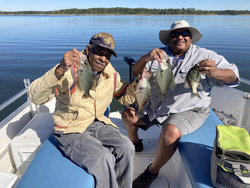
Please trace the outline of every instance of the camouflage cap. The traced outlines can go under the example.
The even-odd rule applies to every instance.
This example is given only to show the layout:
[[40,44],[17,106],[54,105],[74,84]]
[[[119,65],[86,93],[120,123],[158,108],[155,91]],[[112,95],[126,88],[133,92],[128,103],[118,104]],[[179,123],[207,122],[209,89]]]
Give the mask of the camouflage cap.
[[108,49],[111,50],[112,54],[116,57],[117,57],[117,55],[114,50],[115,45],[115,41],[112,35],[108,33],[102,32],[100,33],[99,33],[93,36],[92,37],[90,40],[89,44],[95,44]]

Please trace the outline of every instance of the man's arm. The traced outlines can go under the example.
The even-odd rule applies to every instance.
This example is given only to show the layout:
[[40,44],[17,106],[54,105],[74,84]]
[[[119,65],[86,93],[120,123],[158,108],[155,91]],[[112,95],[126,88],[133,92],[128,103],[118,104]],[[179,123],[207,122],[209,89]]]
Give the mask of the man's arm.
[[41,77],[32,82],[29,88],[28,95],[28,96],[33,103],[40,105],[44,104],[48,102],[54,98],[56,86],[61,85],[63,80],[64,80],[63,75],[64,77],[65,72],[67,72],[70,66],[74,65],[77,69],[79,67],[80,59],[80,52],[75,49],[69,51],[64,54],[64,56],[59,65],[56,66],[47,72]]
[[216,79],[220,82],[225,84],[230,83],[234,83],[238,81],[237,75],[230,69],[223,69],[217,68],[216,63],[216,62],[210,59],[204,59],[200,64],[200,68],[199,66],[198,71],[204,73],[209,77],[215,78]]
[[80,63],[80,56],[81,54],[78,50],[74,49],[73,49],[65,53],[63,58],[60,62],[59,66],[57,68],[56,67],[55,74],[58,79],[58,80],[63,76],[65,72],[67,72],[71,65],[75,66],[78,70],[79,69]]
[[148,53],[144,55],[134,64],[133,69],[133,75],[137,77],[139,74],[143,69],[147,63],[147,62],[157,60],[159,62],[161,62],[163,60],[165,53],[164,51],[158,48],[156,48],[154,49]]
[[126,106],[130,104],[134,103],[135,99],[135,95],[137,84],[138,86],[138,82],[136,79],[133,83],[129,84],[128,83],[127,81],[121,81],[120,75],[117,71],[117,77],[115,86],[116,86],[114,93],[114,97],[123,105]]

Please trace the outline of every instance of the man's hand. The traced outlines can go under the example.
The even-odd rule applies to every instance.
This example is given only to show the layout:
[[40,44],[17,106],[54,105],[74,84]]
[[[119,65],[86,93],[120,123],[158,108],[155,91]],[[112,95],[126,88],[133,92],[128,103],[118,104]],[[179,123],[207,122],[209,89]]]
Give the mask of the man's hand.
[[216,64],[216,62],[210,59],[206,59],[202,61],[201,61],[199,65],[199,68],[197,70],[202,73],[204,73],[209,77],[215,77],[217,69]]
[[203,73],[204,73],[209,77],[215,78],[216,79],[222,83],[235,83],[238,79],[234,72],[230,69],[223,69],[217,68],[216,63],[216,62],[210,59],[206,59],[200,62],[200,67],[196,69],[200,72]]
[[156,48],[152,50],[148,53],[144,55],[134,64],[133,69],[133,74],[134,76],[138,76],[139,73],[140,75],[141,70],[144,68],[147,63],[147,62],[157,60],[160,64],[164,58],[165,54],[166,53],[162,50],[158,48]]
[[56,68],[55,73],[56,77],[59,79],[63,76],[65,72],[67,72],[71,65],[72,67],[72,64],[75,68],[79,69],[80,67],[80,58],[81,54],[78,50],[74,49],[73,49],[69,51],[64,54],[63,58],[60,62],[60,65]]
[[157,60],[160,64],[161,63],[165,55],[165,52],[162,50],[158,48],[156,48],[152,50],[148,53],[143,56],[143,58],[144,58],[146,62],[151,61]]
[[148,72],[147,71],[145,67],[143,70],[141,70],[140,74],[139,72],[137,79],[138,77],[138,80],[142,79],[143,77],[146,78],[144,77],[149,78],[151,77],[151,74]]

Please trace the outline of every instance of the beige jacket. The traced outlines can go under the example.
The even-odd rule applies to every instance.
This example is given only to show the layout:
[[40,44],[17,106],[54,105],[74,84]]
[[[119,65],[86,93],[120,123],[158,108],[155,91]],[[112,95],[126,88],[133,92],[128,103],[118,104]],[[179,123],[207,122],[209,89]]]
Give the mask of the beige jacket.
[[137,82],[133,82],[130,86],[126,82],[122,82],[118,72],[116,77],[114,77],[115,70],[110,63],[109,63],[102,72],[99,79],[97,87],[95,81],[90,91],[92,97],[83,97],[84,93],[78,86],[76,81],[76,91],[71,95],[70,88],[73,83],[73,77],[70,69],[66,72],[62,78],[58,80],[55,75],[55,70],[58,65],[47,72],[41,77],[32,82],[28,92],[28,96],[32,102],[38,105],[41,105],[48,102],[54,98],[56,87],[58,91],[58,95],[56,97],[56,107],[53,116],[55,126],[53,131],[67,133],[83,133],[89,125],[96,119],[102,121],[106,124],[109,124],[117,128],[108,117],[104,116],[104,113],[112,101],[114,96],[116,97],[121,104],[125,106],[131,104],[135,101],[135,93],[137,85]]

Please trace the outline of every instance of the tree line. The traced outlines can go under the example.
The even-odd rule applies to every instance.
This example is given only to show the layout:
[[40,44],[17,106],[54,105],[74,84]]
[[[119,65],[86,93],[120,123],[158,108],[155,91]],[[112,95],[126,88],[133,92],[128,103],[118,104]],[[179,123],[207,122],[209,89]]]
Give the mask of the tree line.
[[10,14],[19,15],[33,15],[31,14],[38,15],[239,15],[250,14],[250,10],[197,10],[193,8],[171,9],[173,8],[165,9],[159,9],[137,8],[130,8],[117,7],[113,8],[97,8],[79,9],[75,8],[71,9],[65,9],[49,11],[7,11],[9,12],[4,11],[0,11],[0,14],[6,14],[6,15]]

